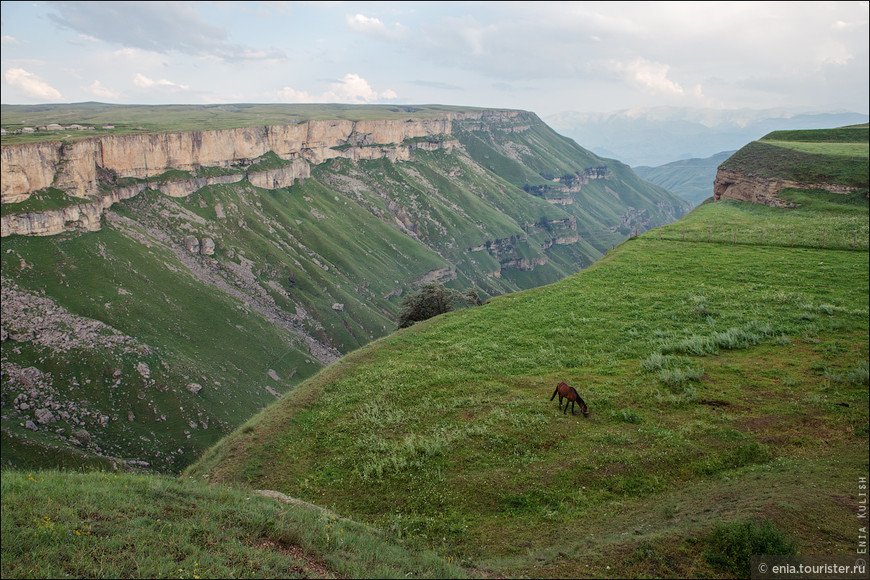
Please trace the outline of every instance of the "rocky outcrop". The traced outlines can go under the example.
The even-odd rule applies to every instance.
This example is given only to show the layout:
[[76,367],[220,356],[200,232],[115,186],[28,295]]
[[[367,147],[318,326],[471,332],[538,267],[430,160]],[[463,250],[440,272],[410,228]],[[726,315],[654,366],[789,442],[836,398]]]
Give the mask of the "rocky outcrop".
[[787,207],[792,205],[778,197],[778,193],[784,189],[789,188],[820,189],[842,194],[850,193],[852,188],[842,185],[823,183],[802,183],[790,180],[775,178],[765,178],[726,169],[719,167],[714,184],[714,200],[727,199],[763,204],[776,207]]
[[266,189],[276,189],[291,186],[297,179],[310,177],[310,167],[308,163],[301,159],[296,159],[291,164],[274,169],[257,172],[248,172],[247,177],[248,181],[255,186]]
[[115,202],[133,197],[147,188],[146,184],[117,188],[93,201],[69,206],[61,209],[39,212],[3,215],[0,219],[0,238],[15,234],[24,235],[52,235],[66,231],[76,230],[95,231],[99,230],[103,212]]

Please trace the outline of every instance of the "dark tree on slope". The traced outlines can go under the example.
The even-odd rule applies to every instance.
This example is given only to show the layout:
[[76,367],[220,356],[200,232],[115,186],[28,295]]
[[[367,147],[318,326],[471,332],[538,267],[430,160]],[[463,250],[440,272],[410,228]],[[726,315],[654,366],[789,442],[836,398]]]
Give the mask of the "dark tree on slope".
[[446,287],[438,282],[430,282],[423,285],[418,292],[405,298],[399,314],[398,328],[406,328],[413,324],[453,310],[457,302],[474,305],[481,305],[481,300],[474,289],[469,289],[463,293]]

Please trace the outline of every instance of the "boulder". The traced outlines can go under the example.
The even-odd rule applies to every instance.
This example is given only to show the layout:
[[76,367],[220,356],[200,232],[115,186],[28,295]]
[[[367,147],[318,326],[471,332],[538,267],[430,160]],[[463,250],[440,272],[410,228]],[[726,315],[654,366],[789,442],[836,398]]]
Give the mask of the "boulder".
[[215,243],[213,239],[207,237],[203,239],[199,250],[201,255],[213,255],[215,248]]
[[183,243],[184,246],[187,251],[194,254],[199,253],[200,249],[200,242],[195,236],[189,235],[184,238]]
[[41,408],[36,410],[34,414],[36,419],[38,423],[43,425],[49,423],[53,423],[57,421],[57,420],[48,408]]

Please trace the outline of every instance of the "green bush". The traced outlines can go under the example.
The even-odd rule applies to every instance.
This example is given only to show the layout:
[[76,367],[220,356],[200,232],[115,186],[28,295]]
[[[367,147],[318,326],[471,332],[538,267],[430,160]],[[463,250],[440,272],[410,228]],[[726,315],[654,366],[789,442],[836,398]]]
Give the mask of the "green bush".
[[399,321],[398,328],[406,328],[413,324],[453,310],[457,302],[474,305],[480,305],[481,301],[474,289],[469,289],[463,293],[446,287],[438,282],[430,282],[423,285],[417,293],[409,296],[403,301],[399,315]]
[[768,520],[756,521],[746,521],[717,524],[707,540],[708,547],[704,554],[710,565],[730,572],[739,578],[750,578],[751,555],[791,555],[797,552],[795,543],[773,523]]

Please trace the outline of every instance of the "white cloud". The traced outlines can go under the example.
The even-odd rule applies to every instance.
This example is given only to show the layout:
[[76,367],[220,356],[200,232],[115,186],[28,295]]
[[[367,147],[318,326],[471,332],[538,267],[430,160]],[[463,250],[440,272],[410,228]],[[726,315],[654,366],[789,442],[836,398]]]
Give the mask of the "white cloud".
[[15,45],[20,44],[18,40],[12,36],[8,35],[3,35],[1,40],[0,41],[4,45]]
[[398,22],[389,27],[382,22],[377,18],[370,17],[360,14],[354,15],[347,15],[345,21],[350,28],[358,32],[374,37],[386,40],[397,40],[405,37],[408,33],[408,29]]
[[670,67],[665,64],[649,61],[642,57],[627,63],[617,63],[616,68],[624,73],[630,83],[640,87],[650,94],[662,94],[679,96],[684,94],[684,89],[677,83],[667,78]]
[[395,92],[391,90],[387,90],[380,94],[372,88],[366,80],[358,75],[353,73],[348,73],[341,81],[331,84],[329,89],[323,96],[324,102],[359,103],[371,103],[383,99],[394,99],[398,97]]
[[304,103],[313,102],[311,96],[305,91],[298,91],[290,87],[284,87],[276,92],[275,95],[279,102],[297,103]]
[[157,80],[157,81],[147,77],[141,73],[136,73],[133,79],[134,86],[135,85],[142,88],[165,87],[178,88],[176,89],[187,90],[189,86],[175,83],[166,79]]
[[62,94],[36,75],[20,68],[13,68],[6,71],[5,77],[6,82],[10,85],[18,88],[25,92],[28,96],[33,97],[47,101],[58,101],[63,100]]
[[817,61],[824,65],[846,65],[853,57],[849,50],[840,42],[830,41],[818,47],[817,57]]
[[122,95],[118,92],[105,87],[98,80],[85,88],[86,91],[98,98],[112,100],[119,100]]
[[306,91],[295,89],[291,87],[284,87],[267,95],[274,98],[281,102],[302,103],[336,103],[359,104],[373,103],[384,100],[392,100],[398,98],[397,93],[390,89],[379,92],[372,88],[368,81],[356,74],[349,73],[339,81],[331,83],[326,91],[319,95],[313,95]]

